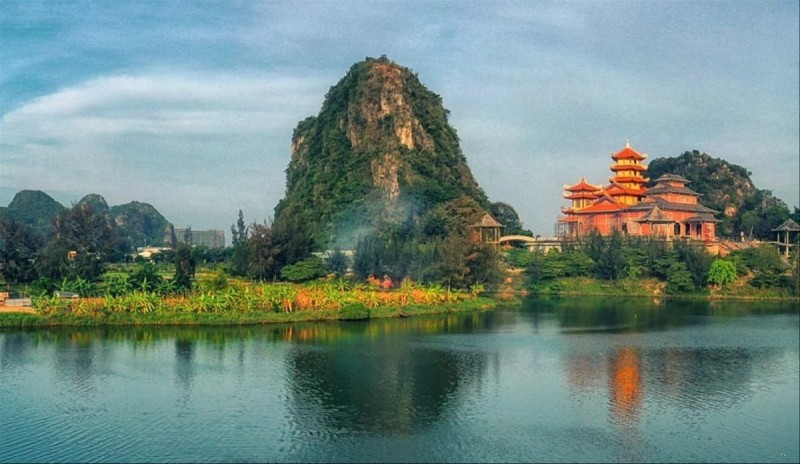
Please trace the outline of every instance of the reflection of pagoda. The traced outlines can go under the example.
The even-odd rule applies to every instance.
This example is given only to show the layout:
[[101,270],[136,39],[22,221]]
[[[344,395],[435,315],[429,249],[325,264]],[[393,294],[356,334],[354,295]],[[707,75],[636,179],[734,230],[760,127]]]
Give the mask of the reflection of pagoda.
[[681,176],[666,174],[655,180],[656,185],[648,189],[644,185],[651,180],[643,175],[648,167],[642,163],[648,155],[639,153],[626,144],[625,148],[611,156],[614,162],[610,168],[614,174],[609,178],[610,184],[602,187],[589,184],[584,177],[577,184],[565,187],[564,197],[571,201],[571,206],[562,209],[564,216],[559,218],[559,236],[576,237],[595,231],[609,236],[615,229],[625,234],[638,236],[683,237],[715,241],[717,220],[714,216],[714,211],[697,202],[698,194],[685,186],[689,181]]

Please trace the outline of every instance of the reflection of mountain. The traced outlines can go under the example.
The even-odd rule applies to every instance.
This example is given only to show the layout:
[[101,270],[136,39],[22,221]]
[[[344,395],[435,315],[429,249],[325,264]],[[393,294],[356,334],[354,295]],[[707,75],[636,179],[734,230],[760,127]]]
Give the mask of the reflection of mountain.
[[[459,390],[466,385],[480,380],[487,370],[487,361],[484,353],[442,350],[416,346],[405,338],[382,337],[371,340],[361,339],[357,345],[346,343],[329,346],[322,350],[306,345],[297,345],[288,355],[287,363],[289,370],[291,396],[294,420],[317,418],[325,423],[324,429],[374,433],[385,435],[409,435],[440,420],[443,415],[456,409],[453,403]],[[300,430],[321,429],[311,424],[296,424]],[[308,414],[308,408],[315,408],[314,414]]]

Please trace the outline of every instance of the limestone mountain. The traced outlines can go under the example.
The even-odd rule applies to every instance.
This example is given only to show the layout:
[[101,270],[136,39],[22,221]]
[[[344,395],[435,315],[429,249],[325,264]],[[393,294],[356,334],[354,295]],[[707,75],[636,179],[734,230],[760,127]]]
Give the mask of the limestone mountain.
[[723,236],[739,236],[740,232],[747,236],[762,238],[775,238],[771,230],[789,218],[790,213],[786,203],[774,196],[771,191],[758,189],[751,180],[751,173],[745,168],[696,150],[688,151],[676,157],[655,158],[648,166],[648,175],[653,180],[664,174],[669,173],[680,175],[691,181],[689,187],[702,195],[701,200],[703,204],[722,213],[718,216],[722,221],[718,226],[718,235]]
[[65,209],[64,206],[44,192],[37,190],[23,190],[16,193],[14,197],[7,207],[0,210],[0,217],[11,219],[26,225],[39,233],[45,237],[49,237],[53,235],[55,230],[52,221],[57,214]]
[[112,206],[109,210],[110,216],[114,222],[115,226],[121,230],[123,236],[128,239],[133,248],[147,245],[156,246],[169,245],[174,243],[174,227],[156,208],[149,204],[135,201],[120,205]]
[[[133,201],[125,204],[110,207],[104,197],[98,194],[88,194],[79,200],[74,206],[89,206],[95,214],[106,216],[111,226],[116,230],[116,234],[133,248],[146,245],[160,246],[166,243],[172,243],[171,238],[174,234],[174,228],[160,212],[150,204]],[[66,209],[63,205],[42,191],[24,190],[17,193],[8,207],[0,209],[0,217],[6,217],[27,225],[44,238],[51,239],[54,232],[53,222],[57,215]]]
[[275,231],[286,239],[302,242],[309,247],[322,248],[330,246],[352,247],[357,239],[379,227],[402,226],[417,234],[430,221],[435,210],[463,211],[465,204],[473,217],[479,211],[489,211],[490,204],[472,174],[460,147],[456,131],[448,122],[448,112],[443,106],[441,97],[426,88],[410,70],[382,57],[377,59],[369,58],[352,66],[349,71],[326,95],[319,114],[301,121],[294,130],[285,196],[275,208]]

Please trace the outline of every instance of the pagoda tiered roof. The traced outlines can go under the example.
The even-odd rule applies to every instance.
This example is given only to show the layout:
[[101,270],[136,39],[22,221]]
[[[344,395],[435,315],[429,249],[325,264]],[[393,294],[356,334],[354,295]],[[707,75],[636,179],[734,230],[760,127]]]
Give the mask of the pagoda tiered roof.
[[629,159],[633,160],[640,161],[644,160],[647,156],[646,154],[641,154],[632,149],[628,143],[626,143],[626,147],[621,150],[615,154],[610,155],[615,161],[625,159]]
[[630,170],[642,172],[647,170],[647,166],[640,164],[623,164],[615,163],[610,166],[610,169],[615,172],[620,171]]
[[621,209],[620,203],[607,193],[605,193],[591,204],[591,205],[576,211],[573,210],[571,213],[578,214],[601,212],[614,211]]
[[580,181],[576,184],[571,186],[564,186],[564,190],[571,192],[595,192],[601,189],[601,187],[590,184],[587,182],[585,177],[582,177]]
[[612,179],[612,184],[604,188],[603,192],[608,194],[612,196],[627,195],[643,197],[643,196],[647,195],[647,189],[643,188],[639,189],[631,189],[623,186],[619,184],[615,181],[617,179]]
[[626,182],[645,183],[649,182],[650,178],[631,176],[611,176],[609,179],[610,182]]
[[569,194],[565,192],[564,194],[564,198],[572,200],[583,199],[594,199],[598,198],[598,193],[591,192],[585,191],[581,191],[579,192],[571,193]]

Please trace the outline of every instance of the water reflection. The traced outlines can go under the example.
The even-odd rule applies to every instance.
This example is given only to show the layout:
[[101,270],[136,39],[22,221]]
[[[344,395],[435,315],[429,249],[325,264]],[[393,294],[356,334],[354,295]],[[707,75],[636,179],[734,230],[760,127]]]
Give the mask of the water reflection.
[[[346,432],[368,433],[388,436],[411,435],[442,419],[444,415],[456,413],[459,390],[470,384],[479,383],[487,371],[487,356],[486,352],[442,349],[421,345],[397,334],[421,334],[431,332],[467,333],[487,325],[487,319],[473,314],[447,317],[388,322],[381,321],[317,326],[304,329],[314,331],[317,336],[314,340],[327,342],[332,336],[325,332],[359,334],[369,337],[369,343],[341,343],[321,349],[318,343],[294,345],[287,356],[293,418],[297,430],[324,430],[336,434]],[[306,340],[301,334],[297,339]]]
[[195,370],[194,365],[195,341],[184,336],[176,339],[174,343],[175,355],[175,370],[176,378],[183,391],[187,397],[191,388]]
[[610,372],[609,377],[609,385],[611,401],[611,413],[613,421],[628,431],[632,431],[636,425],[639,409],[643,400],[640,365],[640,358],[638,350],[632,347],[621,347],[612,353],[609,365]]
[[521,306],[523,311],[530,315],[533,324],[538,326],[542,316],[555,316],[562,332],[572,333],[589,332],[623,333],[644,332],[657,330],[661,331],[689,325],[706,324],[710,317],[734,317],[779,314],[799,314],[800,310],[796,302],[778,301],[758,302],[690,300],[662,300],[646,298],[598,297],[571,298],[536,296],[524,299]]
[[795,305],[691,302],[671,303],[616,299],[539,299],[505,310],[402,319],[233,327],[140,327],[22,331],[0,330],[0,461],[292,461],[579,461],[796,461],[798,456],[798,319]]

